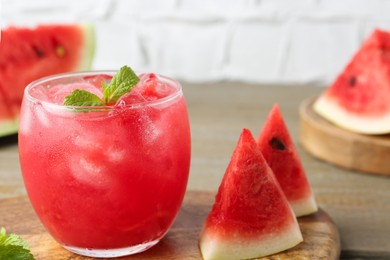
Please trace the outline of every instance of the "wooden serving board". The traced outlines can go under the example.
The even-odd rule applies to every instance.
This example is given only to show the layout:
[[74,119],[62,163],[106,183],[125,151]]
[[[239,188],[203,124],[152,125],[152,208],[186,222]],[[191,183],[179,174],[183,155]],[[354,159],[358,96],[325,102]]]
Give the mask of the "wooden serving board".
[[318,158],[323,160],[348,169],[355,170],[371,174],[384,175],[390,176],[390,135],[365,135],[356,133],[340,128],[323,118],[314,111],[313,106],[316,98],[310,98],[301,103],[300,110],[300,141],[302,145],[309,153]]
[[[120,258],[121,259],[162,259],[167,260],[180,259],[202,259],[198,246],[198,237],[204,221],[214,201],[214,194],[206,192],[187,191],[180,213],[174,225],[165,237],[155,246],[145,252],[132,256]],[[27,197],[19,197],[10,199],[0,200],[0,226],[4,226],[9,233],[17,233],[27,241],[33,254],[37,260],[46,259],[57,259],[55,260],[67,259],[78,260],[91,258],[79,256],[68,251],[62,248],[58,243],[53,240],[40,223],[31,206]],[[309,216],[299,218],[299,224],[303,234],[304,242],[291,249],[263,259],[338,259],[340,252],[340,241],[338,231],[335,225],[331,219],[323,210],[319,210],[318,212]]]

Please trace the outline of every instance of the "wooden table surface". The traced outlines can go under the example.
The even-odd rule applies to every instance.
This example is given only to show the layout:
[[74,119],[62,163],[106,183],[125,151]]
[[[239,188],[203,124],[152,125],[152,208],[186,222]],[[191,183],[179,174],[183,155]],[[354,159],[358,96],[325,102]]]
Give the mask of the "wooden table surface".
[[[274,103],[278,103],[294,140],[316,197],[319,206],[329,214],[338,227],[341,238],[341,259],[390,259],[390,178],[365,174],[342,169],[314,158],[303,150],[299,143],[299,104],[305,99],[319,94],[323,89],[317,86],[295,86],[257,85],[238,83],[220,83],[216,84],[184,84],[184,90],[189,110],[192,135],[192,157],[190,177],[188,190],[199,190],[216,191],[232,154],[242,128],[249,128],[256,137],[261,129],[268,113]],[[15,197],[26,194],[20,171],[16,138],[12,137],[1,141],[0,150],[0,199]]]

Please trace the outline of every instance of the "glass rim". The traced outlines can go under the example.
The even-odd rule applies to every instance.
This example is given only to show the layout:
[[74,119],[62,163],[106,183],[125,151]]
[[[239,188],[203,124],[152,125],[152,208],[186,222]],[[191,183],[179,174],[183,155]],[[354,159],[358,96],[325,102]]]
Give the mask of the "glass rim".
[[[67,72],[63,73],[55,74],[40,78],[31,82],[25,87],[24,92],[24,97],[30,102],[35,103],[40,103],[51,107],[64,109],[69,110],[85,109],[92,112],[95,111],[99,111],[112,110],[118,107],[114,105],[96,106],[71,106],[60,104],[58,104],[32,96],[30,92],[34,87],[38,87],[45,84],[45,83],[63,78],[79,77],[104,74],[105,75],[113,75],[119,71],[117,70],[88,70],[86,71]],[[170,77],[155,73],[154,74],[158,77],[168,81],[173,84],[167,84],[176,90],[172,93],[171,93],[164,97],[153,100],[138,101],[134,103],[124,105],[119,107],[123,108],[135,108],[145,106],[153,106],[163,104],[168,102],[174,99],[182,94],[182,87],[179,81]],[[137,73],[136,72],[137,76],[141,75],[146,73]],[[69,82],[70,84],[73,82]]]

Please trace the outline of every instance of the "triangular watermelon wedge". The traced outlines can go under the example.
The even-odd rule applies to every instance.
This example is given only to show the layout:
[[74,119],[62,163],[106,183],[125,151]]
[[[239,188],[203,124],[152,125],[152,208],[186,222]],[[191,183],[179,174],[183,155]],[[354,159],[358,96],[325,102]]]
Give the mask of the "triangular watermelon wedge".
[[264,157],[274,173],[283,191],[291,205],[297,217],[309,214],[317,211],[317,207],[310,185],[296,149],[283,118],[279,108],[276,103],[270,112],[270,113],[258,137],[257,142]]
[[296,245],[302,241],[302,236],[296,219],[292,210],[271,170],[262,155],[252,135],[249,130],[244,129],[241,135],[218,191],[214,205],[205,222],[200,239],[200,249],[205,260],[216,259],[249,259],[268,255],[283,251]]
[[340,127],[347,129],[354,132],[365,134],[383,134],[390,133],[390,32],[379,30],[375,30],[364,42],[350,62],[330,87],[326,89],[322,95],[317,100],[314,105],[315,111],[322,116]]
[[30,82],[39,78],[60,73],[90,69],[94,54],[95,43],[94,30],[93,26],[89,24],[48,24],[29,28],[12,26],[2,29],[1,33],[0,50],[0,136],[2,136],[17,132],[20,108],[24,89]]

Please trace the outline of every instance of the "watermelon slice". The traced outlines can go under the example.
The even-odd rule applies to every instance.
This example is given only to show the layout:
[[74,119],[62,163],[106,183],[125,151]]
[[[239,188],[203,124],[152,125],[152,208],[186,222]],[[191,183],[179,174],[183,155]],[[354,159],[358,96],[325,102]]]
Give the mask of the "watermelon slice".
[[390,133],[390,33],[376,29],[365,41],[341,74],[337,78],[334,82],[317,100],[314,105],[315,111],[322,116],[337,125],[354,132],[366,134],[381,134]]
[[317,206],[309,183],[305,172],[294,144],[291,138],[279,108],[276,103],[270,112],[270,113],[258,137],[257,142],[265,159],[273,171],[282,189],[294,211],[294,212],[297,217],[309,214],[317,211]]
[[205,222],[200,239],[200,249],[205,260],[214,259],[249,259],[273,254],[295,246],[303,240],[297,221],[292,210],[271,170],[262,155],[252,135],[249,130],[244,128],[218,191],[214,205]]
[[50,75],[59,73],[89,69],[93,58],[94,50],[94,31],[92,25],[79,25],[72,24],[68,25],[43,25],[32,28],[9,27],[1,31],[0,54],[0,136],[17,132],[19,112],[24,90],[28,83],[39,78]]

